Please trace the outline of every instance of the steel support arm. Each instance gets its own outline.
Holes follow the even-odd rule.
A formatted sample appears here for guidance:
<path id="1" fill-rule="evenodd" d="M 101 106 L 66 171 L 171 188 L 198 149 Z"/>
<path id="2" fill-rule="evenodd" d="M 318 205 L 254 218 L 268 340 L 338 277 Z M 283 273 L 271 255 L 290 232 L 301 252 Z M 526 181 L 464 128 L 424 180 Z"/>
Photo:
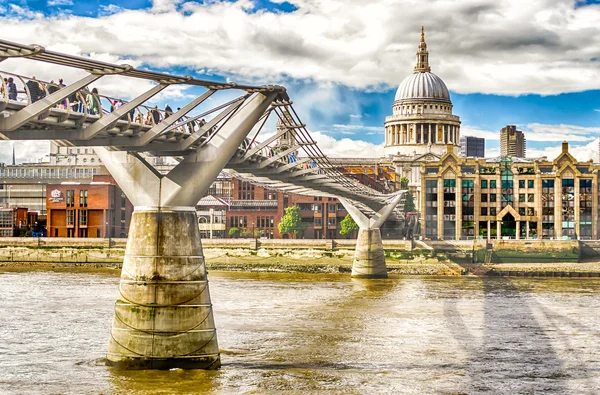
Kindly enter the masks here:
<path id="1" fill-rule="evenodd" d="M 217 125 L 222 120 L 240 107 L 246 99 L 248 97 L 244 96 L 230 105 L 224 110 L 184 140 L 180 142 L 178 149 L 181 150 L 186 150 L 195 143 L 205 134 L 211 129 Z"/>
<path id="2" fill-rule="evenodd" d="M 258 164 L 259 169 L 263 169 L 273 163 L 280 160 L 280 159 L 301 148 L 301 145 L 296 145 L 276 155 L 269 158 L 267 158 L 262 161 Z"/>
<path id="3" fill-rule="evenodd" d="M 195 205 L 202 197 L 221 171 L 237 151 L 248 134 L 272 102 L 277 96 L 278 92 L 270 92 L 266 94 L 258 93 L 241 108 L 230 117 L 208 144 L 204 145 L 188 155 L 166 176 L 177 187 L 171 188 L 163 188 L 161 192 L 161 199 L 166 205 L 175 206 L 184 206 Z"/>
<path id="4" fill-rule="evenodd" d="M 358 209 L 355 204 L 351 203 L 347 198 L 339 198 L 340 201 L 357 224 L 362 229 L 379 229 L 392 213 L 396 206 L 401 201 L 403 192 L 396 195 L 371 217 L 369 218 Z"/>
<path id="5" fill-rule="evenodd" d="M 167 129 L 172 125 L 207 99 L 217 91 L 215 90 L 209 90 L 186 105 L 181 109 L 158 124 L 153 126 L 150 130 L 139 137 L 138 144 L 143 146 L 151 142 L 162 134 Z"/>
<path id="6" fill-rule="evenodd" d="M 141 95 L 123 105 L 109 114 L 103 116 L 98 120 L 83 130 L 83 135 L 81 139 L 86 140 L 91 139 L 99 133 L 110 128 L 122 117 L 128 114 L 129 112 L 145 102 L 157 94 L 168 86 L 168 84 L 159 84 Z"/>
<path id="7" fill-rule="evenodd" d="M 33 103 L 18 111 L 9 117 L 0 119 L 0 130 L 7 131 L 13 131 L 26 123 L 36 118 L 40 115 L 50 110 L 54 105 L 87 86 L 102 77 L 104 75 L 98 74 L 90 74 L 80 80 L 72 84 L 62 88 L 51 94 Z"/>

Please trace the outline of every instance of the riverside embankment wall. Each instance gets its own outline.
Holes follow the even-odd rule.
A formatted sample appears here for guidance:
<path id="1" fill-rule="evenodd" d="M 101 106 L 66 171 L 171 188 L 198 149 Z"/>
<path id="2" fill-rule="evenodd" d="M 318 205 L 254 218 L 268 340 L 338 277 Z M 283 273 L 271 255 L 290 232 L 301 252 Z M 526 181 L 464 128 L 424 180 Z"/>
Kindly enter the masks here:
<path id="1" fill-rule="evenodd" d="M 474 251 L 478 263 L 491 263 L 576 262 L 582 259 L 600 259 L 600 241 L 530 240 L 422 241 L 384 240 L 383 244 L 390 264 L 397 260 L 421 260 L 443 256 L 452 258 L 461 257 L 470 261 Z M 236 258 L 257 259 L 276 258 L 277 263 L 286 259 L 313 260 L 331 258 L 346 262 L 351 262 L 355 246 L 355 240 L 349 239 L 327 240 L 298 239 L 276 240 L 231 239 L 204 239 L 202 242 L 207 260 L 215 262 L 231 262 Z M 123 259 L 127 239 L 61 238 L 0 238 L 0 262 L 37 262 L 120 263 Z"/>

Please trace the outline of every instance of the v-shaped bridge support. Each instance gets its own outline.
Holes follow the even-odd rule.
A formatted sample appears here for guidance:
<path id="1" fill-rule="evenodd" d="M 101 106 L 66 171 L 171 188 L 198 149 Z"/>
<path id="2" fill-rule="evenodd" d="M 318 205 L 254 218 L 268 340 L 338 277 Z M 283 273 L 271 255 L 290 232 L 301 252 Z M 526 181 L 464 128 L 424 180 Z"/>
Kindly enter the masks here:
<path id="1" fill-rule="evenodd" d="M 107 357 L 108 365 L 134 369 L 160 369 L 183 368 L 214 369 L 220 367 L 220 357 L 195 206 L 224 167 L 235 154 L 245 138 L 274 99 L 277 93 L 264 95 L 259 92 L 243 107 L 233 114 L 210 141 L 191 153 L 166 175 L 161 175 L 139 154 L 96 148 L 96 152 L 135 207 L 130 227 Z"/>
<path id="2" fill-rule="evenodd" d="M 388 276 L 385 260 L 385 254 L 382 242 L 380 228 L 392 213 L 396 206 L 403 199 L 403 193 L 400 193 L 391 200 L 379 211 L 373 216 L 369 218 L 364 214 L 354 205 L 349 201 L 343 198 L 338 198 L 359 227 L 359 230 L 353 263 L 352 272 L 352 277 L 369 278 L 387 278 Z"/>

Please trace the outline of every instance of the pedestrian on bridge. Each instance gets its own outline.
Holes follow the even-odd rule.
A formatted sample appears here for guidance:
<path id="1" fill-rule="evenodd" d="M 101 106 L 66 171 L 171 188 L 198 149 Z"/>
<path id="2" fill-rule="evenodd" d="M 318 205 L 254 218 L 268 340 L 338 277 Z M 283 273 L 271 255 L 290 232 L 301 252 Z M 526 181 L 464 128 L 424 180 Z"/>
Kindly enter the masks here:
<path id="1" fill-rule="evenodd" d="M 98 91 L 97 88 L 93 88 L 91 93 L 86 94 L 86 103 L 88 111 L 89 114 L 94 115 L 98 115 L 99 113 L 99 109 L 98 102 L 96 96 L 98 95 Z"/>
<path id="2" fill-rule="evenodd" d="M 43 89 L 38 81 L 37 81 L 35 76 L 33 76 L 32 79 L 27 82 L 26 85 L 29 92 L 31 103 L 33 103 L 39 100 L 43 97 L 42 95 L 42 91 Z"/>
<path id="3" fill-rule="evenodd" d="M 9 77 L 8 80 L 7 84 L 8 96 L 9 100 L 17 100 L 17 88 L 12 77 Z"/>

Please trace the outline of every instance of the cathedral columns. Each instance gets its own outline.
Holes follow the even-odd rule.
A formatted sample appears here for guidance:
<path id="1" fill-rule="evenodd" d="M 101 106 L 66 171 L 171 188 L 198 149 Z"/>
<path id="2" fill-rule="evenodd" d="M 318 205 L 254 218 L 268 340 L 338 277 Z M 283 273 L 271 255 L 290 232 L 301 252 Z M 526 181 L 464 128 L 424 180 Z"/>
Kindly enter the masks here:
<path id="1" fill-rule="evenodd" d="M 423 144 L 424 144 L 424 125 L 422 124 L 420 124 L 420 136 L 421 140 L 420 143 Z"/>

